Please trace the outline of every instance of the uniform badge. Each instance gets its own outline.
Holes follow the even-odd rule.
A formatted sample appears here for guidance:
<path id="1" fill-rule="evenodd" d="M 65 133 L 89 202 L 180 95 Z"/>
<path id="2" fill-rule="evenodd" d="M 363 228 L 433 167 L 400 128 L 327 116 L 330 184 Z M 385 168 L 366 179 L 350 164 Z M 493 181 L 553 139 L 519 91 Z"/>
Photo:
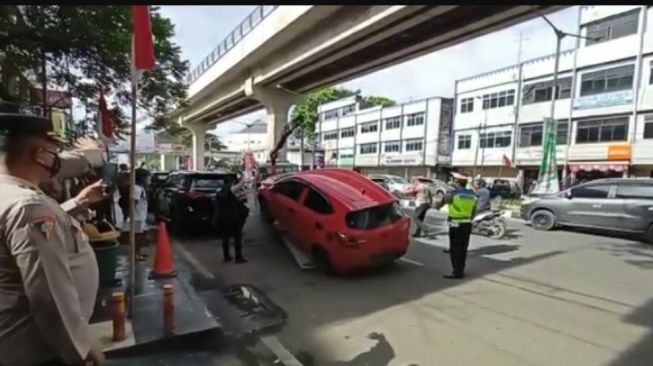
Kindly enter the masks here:
<path id="1" fill-rule="evenodd" d="M 50 217 L 41 217 L 32 221 L 32 225 L 43 235 L 46 240 L 49 240 L 51 236 L 51 233 L 54 227 L 54 218 Z"/>

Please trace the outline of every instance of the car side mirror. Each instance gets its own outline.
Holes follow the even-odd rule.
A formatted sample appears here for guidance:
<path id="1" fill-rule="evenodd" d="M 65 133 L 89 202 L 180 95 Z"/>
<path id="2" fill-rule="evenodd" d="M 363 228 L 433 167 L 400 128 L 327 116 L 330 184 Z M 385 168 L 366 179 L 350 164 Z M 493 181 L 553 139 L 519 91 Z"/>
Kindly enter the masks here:
<path id="1" fill-rule="evenodd" d="M 567 191 L 565 194 L 565 197 L 568 199 L 572 199 L 573 196 L 571 191 Z"/>

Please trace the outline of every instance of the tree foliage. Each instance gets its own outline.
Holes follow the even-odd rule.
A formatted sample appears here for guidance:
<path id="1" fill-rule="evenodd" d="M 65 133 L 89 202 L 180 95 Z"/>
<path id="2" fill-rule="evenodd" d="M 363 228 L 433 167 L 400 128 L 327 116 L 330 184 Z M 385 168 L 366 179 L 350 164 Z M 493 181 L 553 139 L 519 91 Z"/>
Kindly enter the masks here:
<path id="1" fill-rule="evenodd" d="M 24 6 L 1 5 L 0 10 L 0 97 L 23 104 L 29 103 L 29 96 L 24 87 L 26 79 L 33 85 L 41 85 L 41 64 L 44 57 L 47 65 L 46 79 L 49 88 L 64 89 L 83 103 L 91 115 L 97 111 L 97 102 L 100 89 L 115 99 L 114 110 L 121 105 L 131 105 L 131 82 L 132 13 L 131 6 L 122 5 L 102 6 L 31 5 Z M 186 90 L 183 79 L 189 68 L 188 62 L 182 60 L 180 47 L 173 43 L 174 27 L 170 20 L 162 16 L 157 7 L 151 7 L 152 29 L 155 41 L 156 68 L 144 73 L 141 82 L 139 96 L 139 108 L 154 120 L 153 127 L 157 129 L 175 130 L 163 117 L 171 110 L 183 104 L 186 98 Z M 117 111 L 122 122 L 128 120 Z"/>
<path id="2" fill-rule="evenodd" d="M 315 129 L 319 118 L 318 113 L 318 106 L 325 103 L 353 96 L 357 96 L 361 108 L 367 108 L 373 106 L 390 106 L 396 104 L 393 100 L 380 96 L 360 96 L 360 90 L 355 91 L 344 88 L 335 88 L 329 87 L 310 94 L 306 95 L 304 99 L 298 103 L 292 111 L 290 123 L 296 128 L 296 133 L 304 135 L 309 141 L 315 139 Z"/>

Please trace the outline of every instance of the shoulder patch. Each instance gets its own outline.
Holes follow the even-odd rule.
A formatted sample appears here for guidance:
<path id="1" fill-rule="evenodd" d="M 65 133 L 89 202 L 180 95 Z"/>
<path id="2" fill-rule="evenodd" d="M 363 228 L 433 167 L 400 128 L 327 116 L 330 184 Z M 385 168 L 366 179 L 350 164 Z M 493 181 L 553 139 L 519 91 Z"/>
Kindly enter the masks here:
<path id="1" fill-rule="evenodd" d="M 54 227 L 55 219 L 50 216 L 42 216 L 32 220 L 29 224 L 33 226 L 43 235 L 46 240 L 50 240 L 51 233 Z"/>

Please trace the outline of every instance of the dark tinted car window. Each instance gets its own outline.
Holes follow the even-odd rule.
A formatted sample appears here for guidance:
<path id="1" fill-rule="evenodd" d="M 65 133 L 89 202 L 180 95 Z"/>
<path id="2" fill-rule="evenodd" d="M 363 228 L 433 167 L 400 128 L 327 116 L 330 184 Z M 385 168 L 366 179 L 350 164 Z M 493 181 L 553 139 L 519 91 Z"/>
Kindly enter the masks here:
<path id="1" fill-rule="evenodd" d="M 305 185 L 297 181 L 285 181 L 283 182 L 277 183 L 273 189 L 274 191 L 279 193 L 296 201 L 298 200 L 305 186 Z"/>
<path id="2" fill-rule="evenodd" d="M 315 190 L 311 188 L 309 188 L 306 198 L 304 202 L 304 206 L 317 213 L 324 214 L 330 214 L 334 212 L 333 208 L 330 204 L 328 200 L 321 194 Z"/>
<path id="3" fill-rule="evenodd" d="M 397 221 L 403 217 L 403 213 L 401 208 L 395 201 L 395 203 L 383 205 L 349 213 L 346 217 L 347 226 L 353 229 L 364 230 L 369 230 L 388 225 Z"/>
<path id="4" fill-rule="evenodd" d="M 646 199 L 653 200 L 653 184 L 639 183 L 620 183 L 617 185 L 616 198 L 629 199 Z"/>
<path id="5" fill-rule="evenodd" d="M 607 198 L 611 185 L 612 184 L 596 184 L 594 185 L 589 185 L 581 187 L 574 188 L 571 190 L 573 198 Z"/>

